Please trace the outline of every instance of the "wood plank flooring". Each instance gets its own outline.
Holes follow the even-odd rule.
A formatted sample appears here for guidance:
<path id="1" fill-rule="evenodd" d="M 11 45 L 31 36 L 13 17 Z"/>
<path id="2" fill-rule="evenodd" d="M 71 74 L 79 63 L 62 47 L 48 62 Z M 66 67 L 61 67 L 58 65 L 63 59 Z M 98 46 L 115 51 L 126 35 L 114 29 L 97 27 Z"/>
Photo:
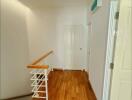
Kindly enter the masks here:
<path id="1" fill-rule="evenodd" d="M 96 98 L 93 92 L 89 82 L 87 73 L 83 71 L 54 71 L 50 73 L 48 82 L 48 86 L 49 100 L 96 100 Z M 42 100 L 40 99 L 32 99 L 35 100 Z"/>

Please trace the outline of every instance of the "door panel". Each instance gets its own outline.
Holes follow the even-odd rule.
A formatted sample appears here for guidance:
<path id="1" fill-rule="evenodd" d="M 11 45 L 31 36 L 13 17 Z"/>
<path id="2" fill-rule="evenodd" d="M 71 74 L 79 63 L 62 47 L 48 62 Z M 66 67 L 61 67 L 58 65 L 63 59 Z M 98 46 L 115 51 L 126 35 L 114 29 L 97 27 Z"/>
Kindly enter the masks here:
<path id="1" fill-rule="evenodd" d="M 120 83 L 119 94 L 119 98 L 118 96 L 119 99 L 117 100 L 131 100 L 131 90 L 130 86 L 131 88 L 131 83 L 127 82 L 122 82 Z"/>
<path id="2" fill-rule="evenodd" d="M 120 8 L 120 12 L 118 28 L 117 40 L 116 44 L 115 55 L 115 60 L 114 62 L 115 64 L 113 72 L 112 88 L 111 91 L 111 100 L 132 100 L 132 1 L 130 0 L 121 0 Z"/>
<path id="3" fill-rule="evenodd" d="M 86 32 L 85 34 L 85 30 L 83 26 L 84 25 L 76 25 L 73 27 L 72 34 L 71 32 L 72 36 L 72 39 L 73 37 L 72 42 L 72 65 L 74 68 L 79 67 L 77 68 L 82 67 L 86 67 L 86 59 L 87 61 L 86 56 L 87 56 L 86 51 L 87 47 L 86 42 L 87 37 L 85 36 Z"/>
<path id="4" fill-rule="evenodd" d="M 66 28 L 65 29 L 64 40 L 65 45 L 64 46 L 65 50 L 64 48 L 65 54 L 64 53 L 65 57 L 65 61 L 66 69 L 81 69 L 81 67 L 86 67 L 87 57 L 87 43 L 86 45 L 87 39 L 86 34 L 87 34 L 85 30 L 86 30 L 84 26 L 82 25 L 68 25 L 64 27 Z"/>

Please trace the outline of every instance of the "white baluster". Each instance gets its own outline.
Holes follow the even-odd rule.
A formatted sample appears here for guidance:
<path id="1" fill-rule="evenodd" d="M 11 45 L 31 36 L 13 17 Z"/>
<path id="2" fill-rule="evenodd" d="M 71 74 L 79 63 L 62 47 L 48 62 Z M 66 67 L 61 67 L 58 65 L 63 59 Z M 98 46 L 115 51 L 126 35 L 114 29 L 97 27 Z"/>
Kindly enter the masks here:
<path id="1" fill-rule="evenodd" d="M 45 68 L 45 82 L 46 94 L 46 100 L 48 100 L 48 83 L 47 80 L 48 82 L 47 74 L 47 70 Z"/>

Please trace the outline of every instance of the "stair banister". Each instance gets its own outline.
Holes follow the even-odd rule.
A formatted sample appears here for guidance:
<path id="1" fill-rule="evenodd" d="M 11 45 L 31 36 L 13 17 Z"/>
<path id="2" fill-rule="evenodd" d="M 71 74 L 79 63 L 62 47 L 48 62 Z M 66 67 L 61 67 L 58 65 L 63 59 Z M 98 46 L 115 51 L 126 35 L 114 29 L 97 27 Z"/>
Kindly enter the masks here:
<path id="1" fill-rule="evenodd" d="M 48 100 L 48 76 L 47 71 L 49 67 L 48 65 L 39 65 L 40 62 L 46 58 L 51 54 L 54 52 L 52 51 L 51 51 L 47 53 L 42 56 L 26 67 L 32 70 L 31 71 L 30 73 L 32 76 L 30 80 L 32 81 L 31 87 L 32 85 L 33 89 L 32 90 L 33 94 L 32 98 L 43 98 L 44 100 Z"/>

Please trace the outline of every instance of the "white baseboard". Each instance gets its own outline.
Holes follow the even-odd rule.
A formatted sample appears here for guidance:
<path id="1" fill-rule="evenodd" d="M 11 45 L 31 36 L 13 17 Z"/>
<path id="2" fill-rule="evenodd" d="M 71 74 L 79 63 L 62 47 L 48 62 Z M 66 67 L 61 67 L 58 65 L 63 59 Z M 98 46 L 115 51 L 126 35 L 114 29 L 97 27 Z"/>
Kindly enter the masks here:
<path id="1" fill-rule="evenodd" d="M 71 66 L 71 68 L 67 67 L 58 67 L 54 66 L 56 67 L 52 67 L 52 69 L 56 69 L 69 70 L 82 70 L 83 72 L 83 70 L 87 71 L 87 68 L 85 67 L 76 67 L 72 68 Z"/>

